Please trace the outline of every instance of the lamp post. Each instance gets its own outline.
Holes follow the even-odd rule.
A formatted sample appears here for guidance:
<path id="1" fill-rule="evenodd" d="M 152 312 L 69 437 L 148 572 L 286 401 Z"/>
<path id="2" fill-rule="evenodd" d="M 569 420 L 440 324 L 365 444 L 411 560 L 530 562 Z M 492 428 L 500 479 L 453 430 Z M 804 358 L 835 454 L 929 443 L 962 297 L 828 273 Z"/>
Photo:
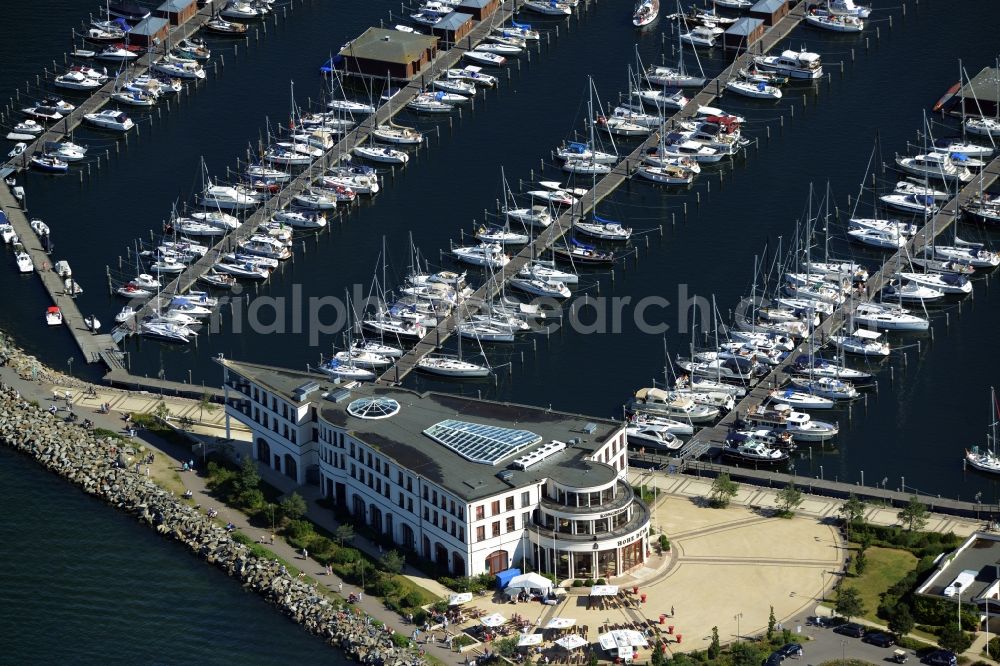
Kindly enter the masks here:
<path id="1" fill-rule="evenodd" d="M 842 652 L 842 665 L 846 665 L 846 640 L 841 640 Z"/>
<path id="2" fill-rule="evenodd" d="M 734 615 L 734 619 L 736 620 L 737 624 L 737 633 L 736 635 L 737 643 L 739 643 L 741 633 L 740 630 L 740 621 L 742 617 L 742 613 L 741 612 Z"/>
<path id="3" fill-rule="evenodd" d="M 954 584 L 957 590 L 958 604 L 958 614 L 957 616 L 958 620 L 959 628 L 961 631 L 961 601 L 962 587 L 962 583 L 957 580 Z"/>

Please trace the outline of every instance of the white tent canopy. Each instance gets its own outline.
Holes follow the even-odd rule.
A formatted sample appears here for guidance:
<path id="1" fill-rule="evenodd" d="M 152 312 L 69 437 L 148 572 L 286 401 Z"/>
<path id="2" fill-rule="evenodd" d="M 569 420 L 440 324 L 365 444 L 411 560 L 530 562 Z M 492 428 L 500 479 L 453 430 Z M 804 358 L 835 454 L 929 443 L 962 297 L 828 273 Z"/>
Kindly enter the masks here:
<path id="1" fill-rule="evenodd" d="M 553 587 L 552 581 L 538 573 L 530 572 L 512 578 L 507 585 L 507 589 L 513 588 L 532 589 L 536 589 L 546 591 Z"/>
<path id="2" fill-rule="evenodd" d="M 587 641 L 578 634 L 570 634 L 555 641 L 555 643 L 568 650 L 573 650 L 581 647 L 587 645 Z"/>
<path id="3" fill-rule="evenodd" d="M 545 626 L 546 629 L 566 629 L 576 625 L 576 620 L 568 618 L 554 617 Z"/>
<path id="4" fill-rule="evenodd" d="M 648 646 L 647 640 L 640 632 L 632 630 L 614 630 L 599 636 L 599 643 L 603 649 L 610 652 L 619 651 L 624 651 L 631 652 L 631 648 L 636 647 L 644 647 Z"/>
<path id="5" fill-rule="evenodd" d="M 618 594 L 619 590 L 618 586 L 614 585 L 596 585 L 591 588 L 590 595 L 593 596 L 614 596 Z"/>
<path id="6" fill-rule="evenodd" d="M 481 624 L 487 627 L 497 627 L 501 626 L 507 622 L 507 618 L 499 613 L 495 613 L 481 619 Z"/>
<path id="7" fill-rule="evenodd" d="M 464 592 L 465 593 L 460 593 L 450 594 L 448 602 L 450 606 L 459 605 L 466 603 L 472 600 L 472 593 Z"/>
<path id="8" fill-rule="evenodd" d="M 540 634 L 532 633 L 530 634 L 520 634 L 518 642 L 518 647 L 532 646 L 541 644 L 543 641 L 543 636 Z"/>

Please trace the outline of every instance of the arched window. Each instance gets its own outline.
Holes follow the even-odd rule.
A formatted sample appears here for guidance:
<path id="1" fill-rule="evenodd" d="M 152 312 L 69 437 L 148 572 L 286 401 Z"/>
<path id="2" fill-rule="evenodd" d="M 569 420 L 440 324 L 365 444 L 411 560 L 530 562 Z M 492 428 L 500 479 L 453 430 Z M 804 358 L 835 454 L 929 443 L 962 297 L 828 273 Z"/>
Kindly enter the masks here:
<path id="1" fill-rule="evenodd" d="M 504 550 L 499 550 L 492 553 L 486 557 L 485 565 L 488 573 L 494 575 L 508 568 L 508 553 Z"/>
<path id="2" fill-rule="evenodd" d="M 256 442 L 257 448 L 257 460 L 269 466 L 270 466 L 270 448 L 268 443 L 262 438 L 258 438 Z"/>
<path id="3" fill-rule="evenodd" d="M 297 465 L 293 456 L 285 453 L 284 460 L 285 475 L 291 478 L 297 480 Z"/>

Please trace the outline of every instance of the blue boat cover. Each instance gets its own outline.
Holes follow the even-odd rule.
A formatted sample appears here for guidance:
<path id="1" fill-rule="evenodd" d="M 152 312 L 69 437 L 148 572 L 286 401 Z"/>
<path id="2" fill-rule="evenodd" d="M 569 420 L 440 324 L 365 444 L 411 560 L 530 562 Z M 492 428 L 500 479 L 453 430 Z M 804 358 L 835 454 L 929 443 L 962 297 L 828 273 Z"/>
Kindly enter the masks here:
<path id="1" fill-rule="evenodd" d="M 593 218 L 596 222 L 598 222 L 604 224 L 617 224 L 617 222 L 603 218 L 595 214 L 594 213 Z"/>
<path id="2" fill-rule="evenodd" d="M 964 162 L 968 160 L 968 157 L 963 153 L 951 153 L 950 157 L 955 161 Z"/>
<path id="3" fill-rule="evenodd" d="M 577 153 L 584 153 L 588 148 L 587 144 L 575 142 L 569 143 L 567 148 L 568 152 Z"/>
<path id="4" fill-rule="evenodd" d="M 576 247 L 581 248 L 587 250 L 595 250 L 595 246 L 579 242 L 577 239 L 573 238 L 570 242 Z"/>
<path id="5" fill-rule="evenodd" d="M 0 224 L 6 224 L 8 223 L 8 219 L 5 213 L 1 211 L 0 212 Z"/>
<path id="6" fill-rule="evenodd" d="M 132 28 L 131 24 L 129 24 L 127 20 L 121 17 L 113 19 L 113 22 L 119 25 L 121 29 L 125 32 L 129 32 Z"/>
<path id="7" fill-rule="evenodd" d="M 496 574 L 496 579 L 497 589 L 504 590 L 511 580 L 515 577 L 521 575 L 521 570 L 518 568 L 511 568 Z"/>
<path id="8" fill-rule="evenodd" d="M 764 82 L 759 82 L 757 86 L 758 91 L 762 91 L 762 92 L 766 90 L 766 83 Z"/>
<path id="9" fill-rule="evenodd" d="M 512 27 L 526 30 L 530 30 L 532 25 L 528 24 L 524 24 L 513 21 L 512 22 L 511 21 Z"/>

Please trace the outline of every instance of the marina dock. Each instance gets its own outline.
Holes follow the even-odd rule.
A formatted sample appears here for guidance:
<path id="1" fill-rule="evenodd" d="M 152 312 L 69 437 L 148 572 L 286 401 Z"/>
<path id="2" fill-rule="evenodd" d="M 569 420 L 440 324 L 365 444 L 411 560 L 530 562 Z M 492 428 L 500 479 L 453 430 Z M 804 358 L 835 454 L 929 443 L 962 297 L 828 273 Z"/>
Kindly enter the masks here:
<path id="1" fill-rule="evenodd" d="M 19 155 L 6 162 L 2 168 L 15 170 L 28 169 L 30 156 L 47 142 L 57 142 L 69 137 L 76 128 L 84 122 L 84 116 L 100 111 L 110 100 L 115 88 L 119 83 L 114 77 L 110 77 L 107 83 L 98 89 L 85 100 L 77 105 L 75 109 L 40 135 Z M 184 39 L 188 39 L 212 17 L 216 7 L 212 4 L 207 4 L 183 24 L 172 27 L 168 36 L 168 43 L 174 44 Z M 151 64 L 163 55 L 154 49 L 144 54 L 129 65 L 130 77 L 139 76 L 147 72 Z"/>
<path id="2" fill-rule="evenodd" d="M 580 202 L 561 214 L 529 244 L 520 250 L 496 276 L 477 289 L 461 306 L 461 317 L 472 316 L 500 292 L 505 282 L 514 277 L 527 263 L 555 245 L 572 228 L 574 219 L 587 213 L 599 202 L 609 196 L 633 174 L 647 150 L 659 143 L 659 132 L 654 132 L 608 173 L 597 181 L 593 189 L 580 197 Z M 671 127 L 693 116 L 699 107 L 708 105 L 722 92 L 725 83 L 741 68 L 747 67 L 754 56 L 765 53 L 789 35 L 802 21 L 805 15 L 805 3 L 799 3 L 792 11 L 770 27 L 754 48 L 755 53 L 743 53 L 691 99 L 686 106 L 667 119 Z M 378 378 L 377 382 L 384 384 L 398 383 L 417 366 L 418 362 L 439 347 L 454 331 L 460 319 L 453 313 L 442 321 Z"/>
<path id="3" fill-rule="evenodd" d="M 829 316 L 778 365 L 765 377 L 715 426 L 698 431 L 681 452 L 681 458 L 693 459 L 711 453 L 712 449 L 722 446 L 730 427 L 739 414 L 767 399 L 769 391 L 783 385 L 785 370 L 794 358 L 801 354 L 808 354 L 811 348 L 821 349 L 830 335 L 835 334 L 850 320 L 852 301 L 848 300 Z M 916 256 L 938 236 L 949 230 L 957 219 L 962 205 L 995 183 L 1000 176 L 1000 157 L 996 157 L 983 168 L 982 175 L 965 185 L 936 215 L 933 220 L 924 225 L 905 246 L 888 257 L 879 270 L 870 276 L 866 286 L 869 295 L 878 294 L 889 282 L 896 271 L 897 263 L 906 265 L 909 257 Z"/>

